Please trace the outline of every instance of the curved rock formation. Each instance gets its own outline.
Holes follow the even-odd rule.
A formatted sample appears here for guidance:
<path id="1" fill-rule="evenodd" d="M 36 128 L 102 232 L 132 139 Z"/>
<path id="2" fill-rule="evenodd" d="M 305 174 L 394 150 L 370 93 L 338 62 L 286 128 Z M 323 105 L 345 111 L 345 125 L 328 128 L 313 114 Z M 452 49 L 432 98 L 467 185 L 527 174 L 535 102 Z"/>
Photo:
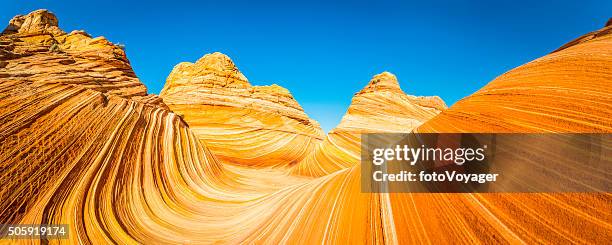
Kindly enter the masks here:
<path id="1" fill-rule="evenodd" d="M 448 110 L 419 127 L 418 131 L 427 132 L 589 132 L 612 132 L 612 122 L 610 118 L 612 111 L 611 83 L 612 79 L 612 25 L 572 41 L 556 51 L 512 70 L 500 76 L 475 93 L 459 101 Z"/>
<path id="2" fill-rule="evenodd" d="M 475 93 L 465 98 L 416 129 L 419 132 L 434 132 L 551 133 L 577 132 L 590 133 L 612 133 L 612 34 L 608 26 L 568 43 L 550 54 L 516 68 L 500 76 Z M 474 212 L 487 211 L 486 215 L 479 216 L 492 218 L 488 222 L 491 228 L 505 233 L 510 237 L 528 243 L 539 242 L 556 244 L 572 242 L 587 243 L 598 243 L 612 240 L 612 215 L 606 211 L 612 209 L 612 198 L 609 193 L 591 194 L 570 193 L 540 194 L 471 194 L 420 196 L 419 203 L 470 203 L 480 205 Z M 401 195 L 394 195 L 393 208 L 403 206 L 414 199 Z M 461 221 L 452 221 L 447 224 L 461 225 Z M 428 209 L 417 205 L 420 211 Z M 519 147 L 534 147 L 526 144 Z M 450 213 L 443 216 L 451 218 Z"/>
<path id="3" fill-rule="evenodd" d="M 610 18 L 604 27 L 604 28 L 586 34 L 576 39 L 571 41 L 552 52 L 557 52 L 576 45 L 582 43 L 590 41 L 594 39 L 598 39 L 599 37 L 608 36 L 612 33 L 612 18 Z"/>
<path id="4" fill-rule="evenodd" d="M 344 168 L 351 167 L 359 164 L 360 158 L 361 133 L 379 133 L 408 132 L 447 108 L 445 104 L 438 96 L 424 97 L 419 97 L 405 94 L 401 89 L 396 76 L 388 72 L 384 72 L 374 76 L 364 89 L 355 94 L 349 107 L 338 126 L 329 133 L 324 142 L 317 147 L 312 153 L 293 169 L 292 173 L 311 176 L 322 176 Z"/>
<path id="5" fill-rule="evenodd" d="M 602 244 L 612 240 L 611 196 L 607 194 L 361 194 L 359 165 L 328 167 L 356 160 L 341 154 L 355 152 L 358 138 L 339 143 L 340 136 L 367 132 L 416 130 L 428 132 L 610 132 L 612 41 L 610 35 L 600 36 L 546 56 L 504 74 L 476 93 L 434 117 L 444 106 L 439 99 L 404 96 L 390 74 L 381 74 L 356 96 L 343 121 L 309 157 L 314 156 L 313 164 L 296 165 L 300 173 L 331 173 L 317 178 L 290 175 L 283 169 L 224 164 L 190 126 L 144 91 L 125 60 L 106 56 L 117 51 L 116 46 L 89 44 L 57 53 L 48 42 L 63 34 L 19 34 L 43 27 L 45 33 L 60 31 L 48 11 L 38 11 L 26 16 L 15 17 L 0 39 L 0 61 L 7 67 L 0 70 L 0 218 L 0 224 L 69 224 L 68 240 L 15 240 L 11 242 L 37 243 L 58 242 L 75 243 L 353 243 L 581 243 Z M 283 121 L 281 128 L 304 127 L 318 134 L 314 123 L 308 123 L 291 100 L 272 95 L 278 90 L 258 92 L 233 67 L 210 65 L 211 69 L 227 71 L 176 82 L 186 84 L 206 80 L 207 89 L 168 85 L 164 92 L 170 106 L 188 102 L 179 93 L 194 93 L 194 98 L 210 98 L 217 107 L 231 107 L 233 102 L 269 116 L 276 113 Z M 271 97 L 287 103 L 285 107 L 269 101 Z M 276 137 L 296 137 L 294 132 Z M 306 143 L 298 141 L 295 147 L 305 147 Z M 76 62 L 53 62 L 73 58 Z M 278 158 L 285 165 L 288 159 Z M 222 125 L 232 118 L 219 121 Z M 434 116 L 422 125 L 417 124 Z M 257 118 L 247 113 L 246 118 Z"/>
<path id="6" fill-rule="evenodd" d="M 184 62 L 176 65 L 168 77 L 160 96 L 171 109 L 181 115 L 200 139 L 224 162 L 252 166 L 289 166 L 303 159 L 323 138 L 323 133 L 318 123 L 307 116 L 288 90 L 275 84 L 270 86 L 251 86 L 247 79 L 237 68 L 230 58 L 220 53 L 212 53 L 204 56 L 194 63 Z"/>

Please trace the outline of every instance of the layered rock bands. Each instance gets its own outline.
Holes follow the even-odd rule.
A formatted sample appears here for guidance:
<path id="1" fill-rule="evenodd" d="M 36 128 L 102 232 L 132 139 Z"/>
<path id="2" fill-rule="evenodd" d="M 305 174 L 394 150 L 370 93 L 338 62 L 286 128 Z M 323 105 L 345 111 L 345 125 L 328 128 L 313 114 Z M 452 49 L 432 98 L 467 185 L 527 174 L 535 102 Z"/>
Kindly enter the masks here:
<path id="1" fill-rule="evenodd" d="M 609 194 L 382 194 L 362 193 L 360 187 L 359 143 L 362 132 L 612 132 L 612 35 L 607 27 L 578 39 L 550 54 L 505 73 L 480 90 L 449 108 L 438 97 L 418 97 L 404 94 L 395 76 L 387 72 L 374 76 L 364 89 L 356 93 L 341 123 L 325 136 L 316 122 L 308 117 L 287 90 L 279 86 L 252 86 L 227 56 L 217 53 L 207 55 L 194 63 L 180 63 L 172 71 L 160 96 L 150 95 L 135 75 L 122 49 L 103 38 L 92 38 L 83 31 L 66 33 L 59 29 L 57 18 L 48 11 L 41 10 L 13 18 L 0 37 L 0 210 L 0 224 L 69 224 L 69 237 L 64 240 L 13 240 L 22 243 L 355 243 L 393 244 L 398 243 L 606 243 L 612 240 L 612 200 Z"/>

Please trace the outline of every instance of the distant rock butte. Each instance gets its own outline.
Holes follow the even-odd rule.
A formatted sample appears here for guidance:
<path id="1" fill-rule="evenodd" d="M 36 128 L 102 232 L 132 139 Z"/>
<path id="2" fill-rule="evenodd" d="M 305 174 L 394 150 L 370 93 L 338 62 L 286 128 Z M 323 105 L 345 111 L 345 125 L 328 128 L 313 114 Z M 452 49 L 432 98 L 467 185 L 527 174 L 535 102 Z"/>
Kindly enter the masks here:
<path id="1" fill-rule="evenodd" d="M 182 116 L 199 138 L 222 160 L 233 164 L 264 166 L 287 166 L 298 162 L 325 137 L 317 121 L 309 118 L 287 89 L 277 85 L 263 86 L 252 86 L 247 79 L 238 69 L 229 57 L 219 52 L 205 55 L 194 63 L 184 62 L 176 65 L 168 77 L 160 96 L 171 109 Z"/>
<path id="2" fill-rule="evenodd" d="M 351 104 L 338 126 L 329 133 L 324 142 L 317 147 L 313 152 L 291 171 L 296 174 L 318 176 L 325 175 L 341 169 L 358 165 L 360 160 L 360 139 L 362 133 L 386 133 L 409 132 L 447 108 L 442 99 L 436 96 L 419 97 L 405 94 L 402 90 L 396 77 L 387 71 L 374 76 L 366 86 L 353 97 Z"/>
<path id="3" fill-rule="evenodd" d="M 114 95 L 139 101 L 157 106 L 166 107 L 156 95 L 149 95 L 146 88 L 135 75 L 123 50 L 118 46 L 101 37 L 93 38 L 83 31 L 64 32 L 58 26 L 58 20 L 54 14 L 46 10 L 38 10 L 26 15 L 15 16 L 9 23 L 0 37 L 0 77 L 10 78 L 15 77 L 23 78 L 25 82 L 33 84 L 50 83 L 72 85 L 95 90 L 108 95 Z"/>

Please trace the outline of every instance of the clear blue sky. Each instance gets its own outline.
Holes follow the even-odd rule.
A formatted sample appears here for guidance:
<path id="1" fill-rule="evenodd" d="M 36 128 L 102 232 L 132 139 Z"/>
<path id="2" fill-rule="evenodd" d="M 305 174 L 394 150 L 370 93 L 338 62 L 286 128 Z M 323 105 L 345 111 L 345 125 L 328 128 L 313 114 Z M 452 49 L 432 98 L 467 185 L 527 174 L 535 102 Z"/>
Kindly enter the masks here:
<path id="1" fill-rule="evenodd" d="M 196 1 L 105 1 L 9 0 L 3 2 L 0 12 L 0 22 L 7 23 L 12 16 L 41 8 L 49 9 L 57 15 L 63 30 L 83 29 L 94 36 L 105 36 L 112 42 L 125 44 L 128 56 L 137 74 L 149 89 L 149 93 L 159 93 L 167 76 L 175 64 L 184 61 L 195 61 L 204 54 L 219 51 L 229 55 L 254 86 L 276 83 L 289 89 L 308 114 L 320 122 L 326 131 L 334 127 L 345 112 L 354 93 L 366 85 L 371 76 L 387 70 L 397 75 L 405 92 L 416 95 L 439 95 L 450 105 L 472 93 L 503 72 L 546 54 L 570 40 L 590 31 L 601 28 L 612 14 L 612 1 L 440 1 L 431 3 L 400 1 L 351 1 L 330 3 L 330 1 L 295 3 L 291 1 L 260 3 L 236 1 L 215 1 L 211 3 Z"/>

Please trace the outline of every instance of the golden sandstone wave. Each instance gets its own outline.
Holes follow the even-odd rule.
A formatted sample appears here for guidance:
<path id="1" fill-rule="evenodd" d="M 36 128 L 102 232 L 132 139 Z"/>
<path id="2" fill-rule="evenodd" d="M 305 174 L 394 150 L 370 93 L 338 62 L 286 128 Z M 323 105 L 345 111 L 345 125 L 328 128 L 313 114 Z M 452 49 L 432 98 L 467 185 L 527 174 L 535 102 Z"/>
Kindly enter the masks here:
<path id="1" fill-rule="evenodd" d="M 190 125 L 190 129 L 211 149 L 220 160 L 237 164 L 253 166 L 284 166 L 294 164 L 304 158 L 323 138 L 323 133 L 318 123 L 308 117 L 289 91 L 277 85 L 265 86 L 252 86 L 228 57 L 220 52 L 206 55 L 194 63 L 183 62 L 177 65 L 169 75 L 165 86 L 160 95 L 171 110 L 179 114 Z"/>
<path id="2" fill-rule="evenodd" d="M 360 161 L 360 138 L 362 133 L 389 132 L 409 132 L 416 127 L 446 109 L 445 103 L 438 97 L 418 97 L 405 94 L 401 89 L 396 77 L 387 71 L 373 77 L 365 88 L 356 93 L 348 110 L 337 127 L 331 131 L 320 145 L 298 165 L 291 169 L 291 173 L 312 176 L 320 176 L 329 174 L 341 169 L 358 165 Z"/>
<path id="3" fill-rule="evenodd" d="M 526 132 L 611 132 L 612 37 L 609 26 L 553 53 L 510 71 L 448 109 L 438 97 L 411 97 L 402 92 L 394 76 L 388 73 L 378 75 L 355 97 L 340 125 L 325 137 L 315 120 L 309 119 L 287 90 L 277 86 L 263 87 L 251 86 L 226 56 L 217 53 L 205 56 L 195 63 L 180 63 L 170 75 L 160 98 L 146 93 L 146 88 L 135 76 L 121 48 L 101 38 L 92 38 L 83 32 L 65 33 L 58 28 L 55 16 L 47 11 L 41 10 L 13 18 L 0 39 L 0 224 L 69 224 L 69 239 L 48 242 L 89 243 L 402 243 L 569 243 L 605 243 L 612 240 L 612 197 L 608 194 L 369 194 L 360 192 L 359 134 L 366 132 Z M 14 240 L 25 243 L 42 243 L 46 240 Z"/>

